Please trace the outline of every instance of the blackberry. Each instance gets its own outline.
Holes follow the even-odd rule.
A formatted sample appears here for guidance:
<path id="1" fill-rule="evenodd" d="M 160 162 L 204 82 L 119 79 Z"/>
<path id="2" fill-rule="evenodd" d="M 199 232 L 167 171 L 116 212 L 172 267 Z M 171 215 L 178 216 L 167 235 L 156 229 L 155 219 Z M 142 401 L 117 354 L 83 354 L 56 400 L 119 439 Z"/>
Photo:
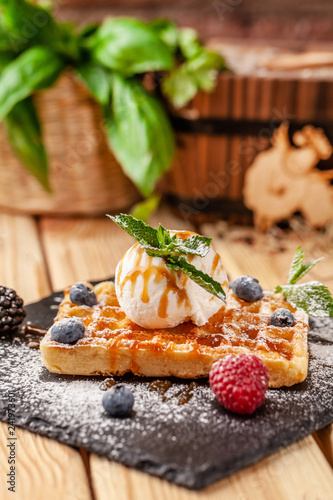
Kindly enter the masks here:
<path id="1" fill-rule="evenodd" d="M 23 301 L 16 293 L 13 289 L 2 286 L 0 286 L 0 332 L 6 332 L 17 328 L 22 322 L 26 314 L 25 310 L 23 308 Z"/>

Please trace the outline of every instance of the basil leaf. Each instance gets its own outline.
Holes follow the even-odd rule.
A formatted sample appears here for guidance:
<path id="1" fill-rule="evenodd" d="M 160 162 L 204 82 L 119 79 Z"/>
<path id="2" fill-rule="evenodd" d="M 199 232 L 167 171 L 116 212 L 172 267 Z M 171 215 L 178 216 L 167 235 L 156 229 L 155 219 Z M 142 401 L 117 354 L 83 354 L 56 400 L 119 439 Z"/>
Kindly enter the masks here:
<path id="1" fill-rule="evenodd" d="M 204 49 L 193 59 L 187 62 L 187 71 L 191 74 L 193 78 L 196 82 L 198 89 L 206 91 L 210 91 L 214 88 L 219 70 L 226 69 L 225 62 L 221 55 Z"/>
<path id="2" fill-rule="evenodd" d="M 92 23 L 83 27 L 81 31 L 78 36 L 79 36 L 79 39 L 84 39 L 89 37 L 95 33 L 100 26 L 100 25 L 96 23 Z"/>
<path id="3" fill-rule="evenodd" d="M 73 24 L 61 24 L 56 22 L 49 9 L 24 0 L 0 0 L 0 4 L 2 8 L 3 22 L 8 31 L 11 48 L 17 53 L 21 52 L 27 48 L 38 45 L 42 45 L 50 47 L 56 52 L 72 59 L 78 59 L 78 43 Z"/>
<path id="4" fill-rule="evenodd" d="M 304 262 L 304 254 L 302 249 L 300 245 L 297 249 L 291 265 L 288 280 L 288 284 L 293 285 L 298 281 L 314 267 L 318 262 L 322 260 L 322 258 L 314 260 L 312 260 L 307 263 Z"/>
<path id="5" fill-rule="evenodd" d="M 166 76 L 162 82 L 162 88 L 163 92 L 169 99 L 176 108 L 184 107 L 196 94 L 199 90 L 210 91 L 214 88 L 218 74 L 218 70 L 225 69 L 224 59 L 219 54 L 200 48 L 200 50 L 194 58 L 185 62 L 180 66 L 172 71 Z"/>
<path id="6" fill-rule="evenodd" d="M 172 52 L 176 51 L 178 44 L 178 31 L 176 25 L 172 22 L 168 20 L 162 19 L 155 19 L 149 23 L 149 26 L 158 36 L 169 48 Z"/>
<path id="7" fill-rule="evenodd" d="M 175 271 L 177 266 L 183 273 L 196 283 L 207 291 L 220 299 L 226 303 L 226 296 L 224 291 L 220 283 L 216 281 L 209 275 L 199 270 L 182 257 L 178 258 L 173 257 L 170 261 L 170 263 L 168 259 L 165 260 L 165 264 Z"/>
<path id="8" fill-rule="evenodd" d="M 7 51 L 0 51 L 0 71 L 2 72 L 4 68 L 14 60 L 14 56 L 11 52 Z"/>
<path id="9" fill-rule="evenodd" d="M 303 284 L 280 286 L 276 287 L 275 291 L 283 293 L 283 294 L 290 304 L 294 306 L 302 309 L 312 316 L 317 317 L 333 317 L 333 299 L 328 289 L 322 283 L 315 281 Z"/>
<path id="10" fill-rule="evenodd" d="M 4 124 L 7 135 L 11 145 L 16 154 L 33 175 L 37 178 L 42 185 L 47 191 L 51 191 L 48 181 L 48 168 L 47 155 L 42 141 L 40 125 L 36 110 L 31 99 L 29 98 L 16 104 L 4 120 Z"/>
<path id="11" fill-rule="evenodd" d="M 125 172 L 136 185 L 144 196 L 149 196 L 152 192 L 157 181 L 170 165 L 174 149 L 174 135 L 169 120 L 161 103 L 154 97 L 143 89 L 136 79 L 125 79 L 121 75 L 114 73 L 111 80 L 111 106 L 105 108 L 106 121 L 105 125 L 110 144 L 113 151 Z"/>
<path id="12" fill-rule="evenodd" d="M 196 95 L 198 88 L 196 81 L 191 73 L 188 72 L 185 63 L 183 65 L 177 68 L 170 72 L 162 81 L 162 91 L 170 101 L 175 108 L 180 108 L 186 105 Z"/>
<path id="13" fill-rule="evenodd" d="M 189 28 L 183 28 L 179 30 L 179 46 L 182 53 L 186 60 L 195 57 L 199 53 L 201 49 L 201 45 L 196 30 Z"/>
<path id="14" fill-rule="evenodd" d="M 76 70 L 78 74 L 81 79 L 89 89 L 94 98 L 99 102 L 104 105 L 108 103 L 110 96 L 111 87 L 110 76 L 110 72 L 105 68 L 93 62 L 87 62 L 76 65 Z"/>
<path id="15" fill-rule="evenodd" d="M 144 200 L 140 202 L 135 205 L 134 206 L 131 211 L 132 212 L 132 216 L 136 218 L 136 219 L 140 219 L 146 222 L 149 218 L 152 213 L 156 211 L 159 205 L 161 200 L 161 196 L 155 194 Z"/>
<path id="16" fill-rule="evenodd" d="M 107 21 L 85 42 L 90 51 L 95 61 L 111 69 L 116 70 L 126 75 L 131 76 L 138 73 L 143 73 L 147 71 L 164 70 L 168 70 L 172 68 L 173 64 L 173 57 L 168 47 L 160 39 L 149 26 L 138 20 L 127 18 L 119 18 Z"/>
<path id="17" fill-rule="evenodd" d="M 60 58 L 52 51 L 46 48 L 39 47 L 35 47 L 28 50 L 19 56 L 2 71 L 0 78 L 0 120 L 2 120 L 16 104 L 30 95 L 35 91 L 51 86 L 57 79 L 64 66 Z"/>

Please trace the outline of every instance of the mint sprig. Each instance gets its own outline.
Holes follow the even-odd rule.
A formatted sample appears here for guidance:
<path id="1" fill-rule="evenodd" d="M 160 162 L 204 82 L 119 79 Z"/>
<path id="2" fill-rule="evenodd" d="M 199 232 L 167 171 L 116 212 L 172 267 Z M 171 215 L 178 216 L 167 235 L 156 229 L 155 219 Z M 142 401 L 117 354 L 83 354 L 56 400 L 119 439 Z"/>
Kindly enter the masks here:
<path id="1" fill-rule="evenodd" d="M 193 255 L 204 257 L 209 253 L 211 240 L 213 239 L 198 235 L 193 235 L 184 240 L 173 235 L 161 225 L 156 229 L 142 221 L 130 215 L 121 214 L 116 216 L 106 215 L 114 222 L 129 234 L 135 238 L 144 248 L 147 254 L 154 257 L 160 257 L 171 270 L 180 270 L 187 276 L 207 291 L 211 293 L 225 302 L 226 296 L 221 284 L 214 280 L 212 277 L 198 269 L 187 261 L 184 256 Z"/>
<path id="2" fill-rule="evenodd" d="M 304 262 L 304 254 L 302 248 L 298 246 L 290 268 L 288 280 L 288 284 L 283 286 L 278 286 L 274 289 L 276 293 L 282 293 L 292 306 L 300 308 L 313 317 L 333 317 L 333 299 L 328 288 L 318 281 L 313 281 L 302 284 L 296 284 L 299 280 L 307 274 L 321 259 L 312 260 L 308 262 Z"/>
<path id="3" fill-rule="evenodd" d="M 296 251 L 295 255 L 291 264 L 288 280 L 288 285 L 294 285 L 298 281 L 313 268 L 316 264 L 322 260 L 322 258 L 316 259 L 317 260 L 312 260 L 306 263 L 304 261 L 304 254 L 300 245 Z"/>

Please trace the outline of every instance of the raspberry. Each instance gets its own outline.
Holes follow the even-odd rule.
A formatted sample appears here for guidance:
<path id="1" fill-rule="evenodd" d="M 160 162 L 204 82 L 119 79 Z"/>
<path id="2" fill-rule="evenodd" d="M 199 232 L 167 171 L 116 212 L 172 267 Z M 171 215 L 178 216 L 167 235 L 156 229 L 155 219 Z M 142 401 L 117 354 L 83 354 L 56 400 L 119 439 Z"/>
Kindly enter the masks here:
<path id="1" fill-rule="evenodd" d="M 256 356 L 249 354 L 241 354 L 236 356 L 229 355 L 214 363 L 209 374 L 209 380 L 210 386 L 219 402 L 227 409 L 233 412 L 241 414 L 252 414 L 264 401 L 266 391 L 268 387 L 269 376 L 267 368 L 261 360 Z"/>

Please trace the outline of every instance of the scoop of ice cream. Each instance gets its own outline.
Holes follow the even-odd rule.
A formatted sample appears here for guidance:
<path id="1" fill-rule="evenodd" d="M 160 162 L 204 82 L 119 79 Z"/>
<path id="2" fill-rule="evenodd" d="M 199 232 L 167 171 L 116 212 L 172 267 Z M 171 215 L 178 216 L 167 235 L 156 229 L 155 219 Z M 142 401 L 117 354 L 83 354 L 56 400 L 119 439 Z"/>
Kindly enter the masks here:
<path id="1" fill-rule="evenodd" d="M 161 258 L 149 256 L 140 244 L 136 243 L 125 254 L 117 266 L 115 281 L 117 298 L 122 309 L 131 320 L 142 327 L 150 329 L 171 328 L 185 321 L 192 320 L 198 327 L 203 325 L 224 305 L 221 300 L 205 290 L 184 274 L 181 270 L 176 271 L 169 269 Z M 184 257 L 194 266 L 209 275 L 219 282 L 226 294 L 228 287 L 227 277 L 219 254 L 211 247 L 206 256 L 202 257 L 192 255 Z M 196 233 L 184 231 L 174 231 L 170 234 L 176 234 L 184 239 Z"/>

